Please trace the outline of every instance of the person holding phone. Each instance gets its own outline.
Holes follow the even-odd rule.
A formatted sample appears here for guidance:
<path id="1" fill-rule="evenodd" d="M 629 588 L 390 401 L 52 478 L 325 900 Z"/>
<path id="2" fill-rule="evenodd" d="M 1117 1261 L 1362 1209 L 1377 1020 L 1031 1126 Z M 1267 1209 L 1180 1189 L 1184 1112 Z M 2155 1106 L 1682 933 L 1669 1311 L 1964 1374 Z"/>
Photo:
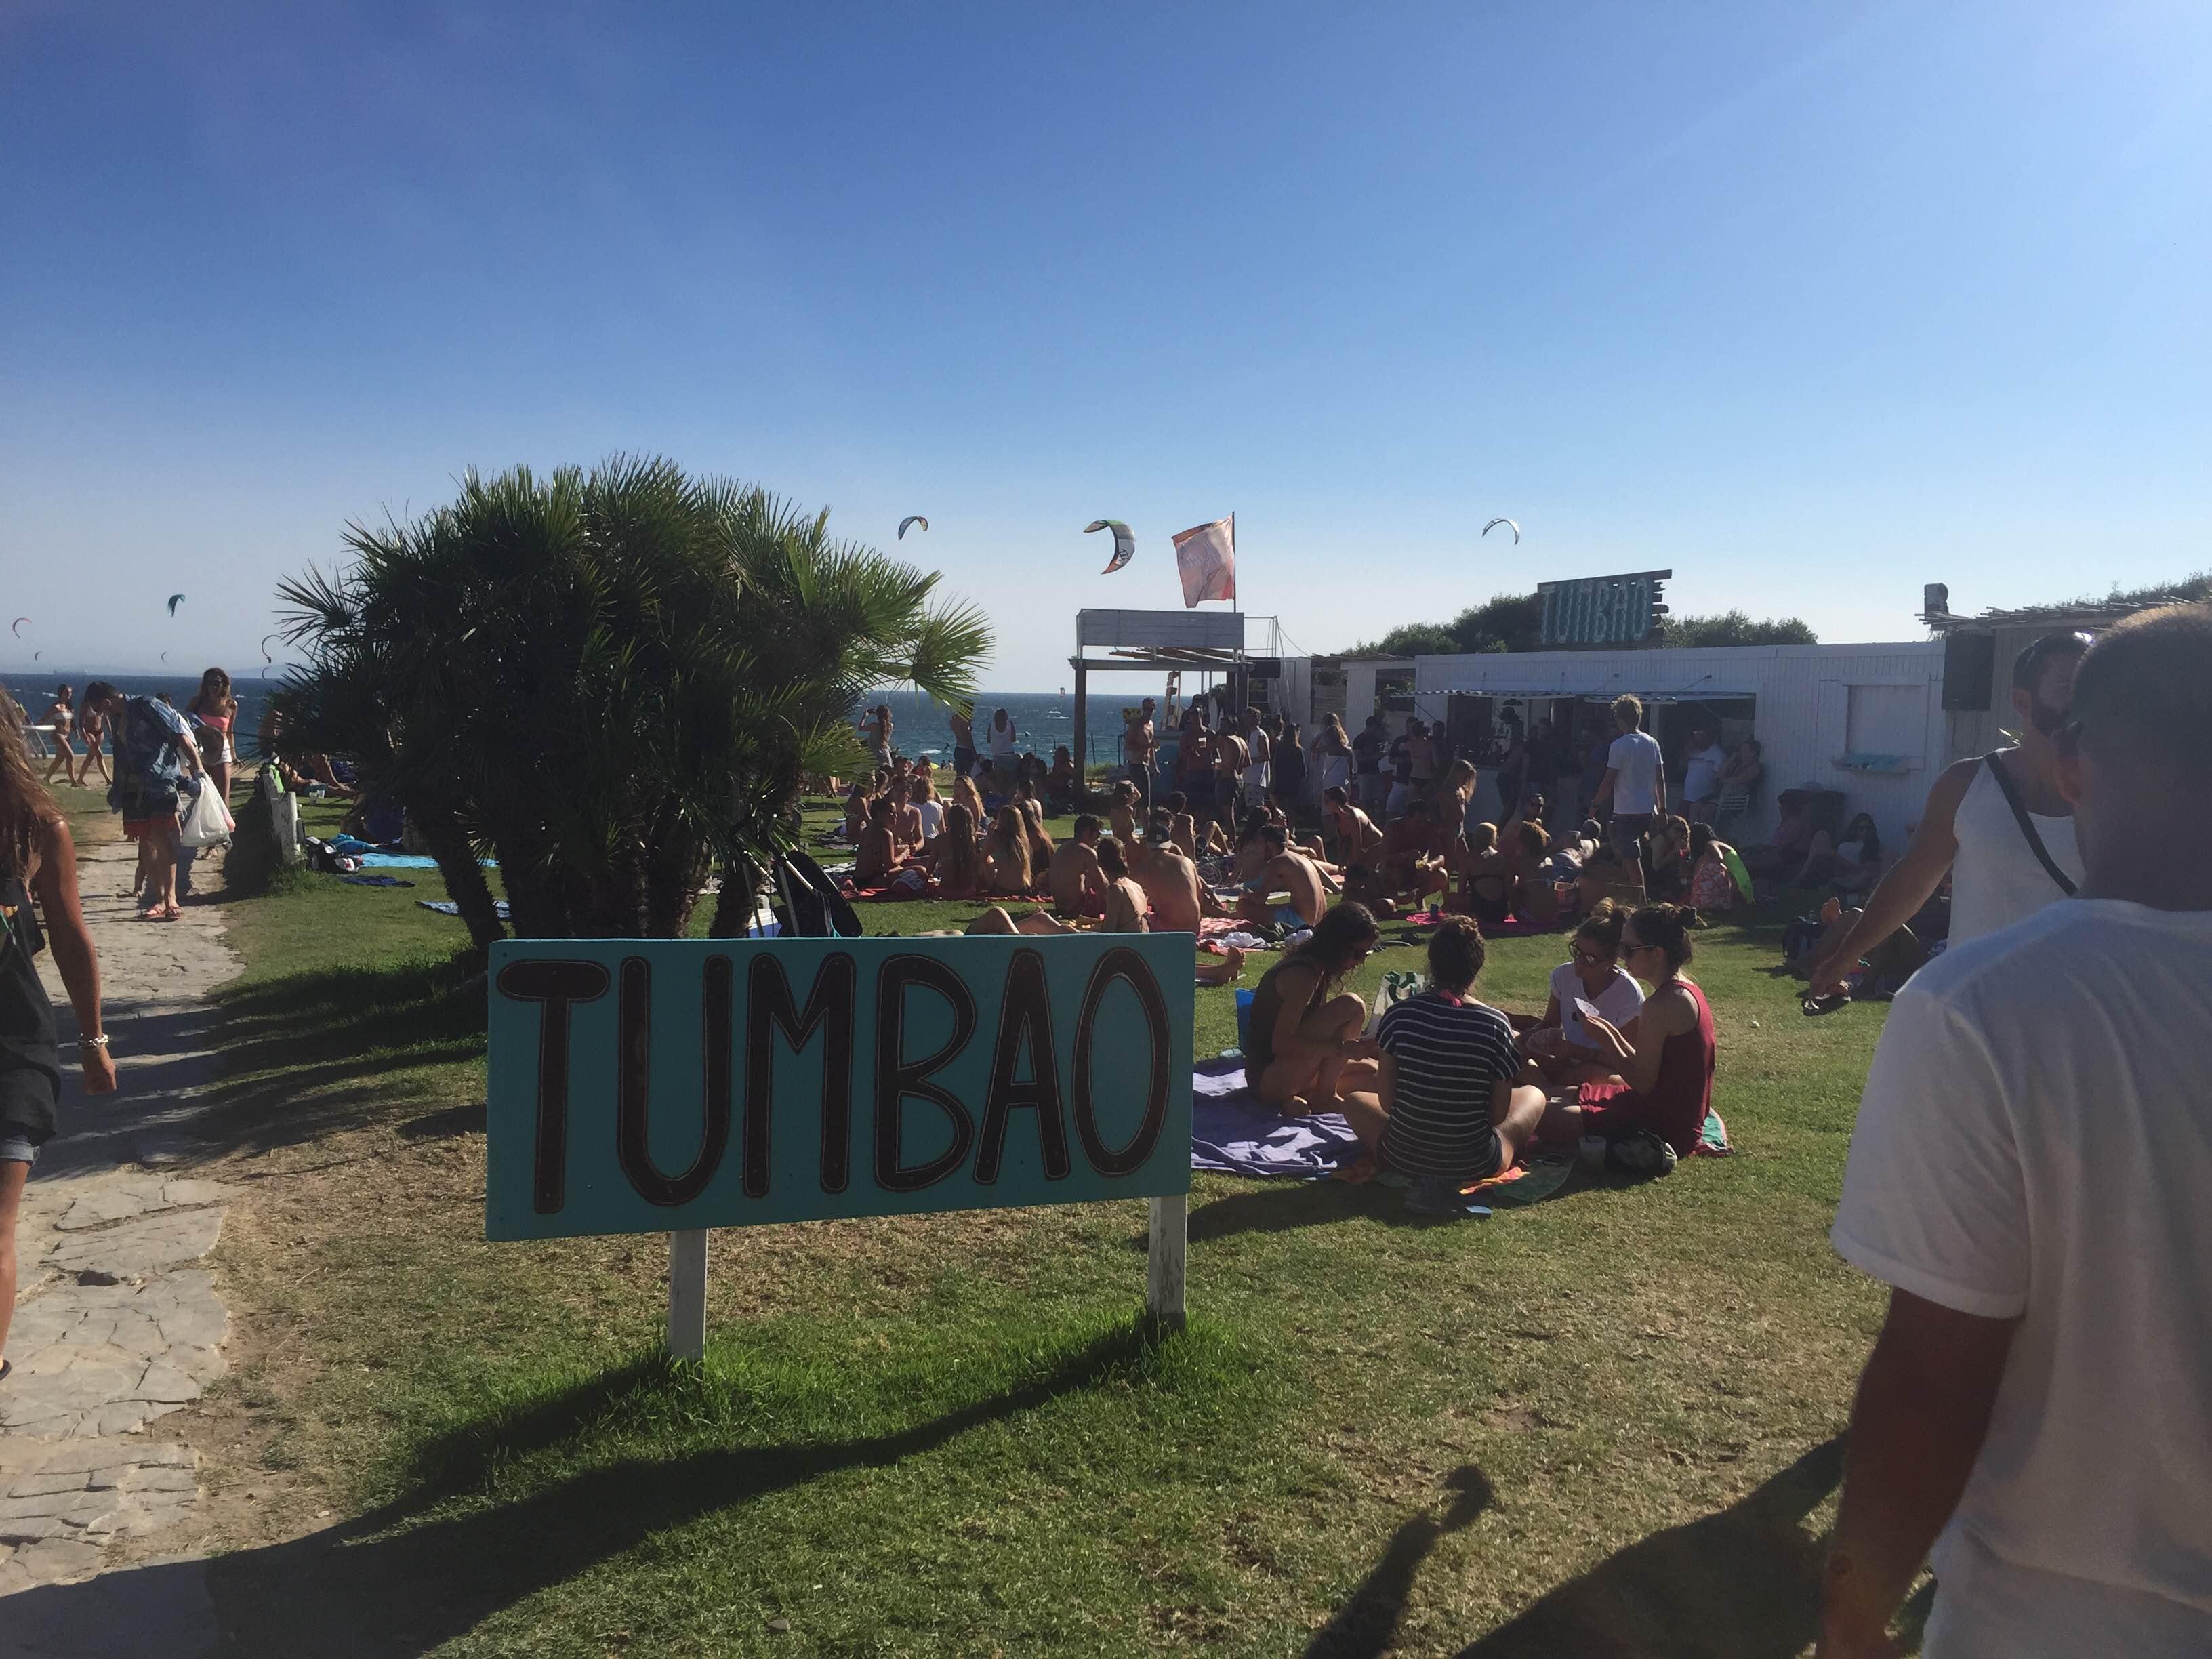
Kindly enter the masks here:
<path id="1" fill-rule="evenodd" d="M 13 1368 L 4 1355 L 17 1283 L 16 1224 L 30 1168 L 56 1129 L 61 1080 L 59 1044 L 52 1009 L 34 959 L 46 944 L 37 914 L 43 909 L 58 968 L 70 994 L 77 1021 L 79 1062 L 88 1095 L 112 1091 L 116 1078 L 102 1025 L 98 958 L 79 905 L 75 849 L 65 818 L 33 770 L 23 732 L 10 707 L 0 721 L 0 1380 Z"/>

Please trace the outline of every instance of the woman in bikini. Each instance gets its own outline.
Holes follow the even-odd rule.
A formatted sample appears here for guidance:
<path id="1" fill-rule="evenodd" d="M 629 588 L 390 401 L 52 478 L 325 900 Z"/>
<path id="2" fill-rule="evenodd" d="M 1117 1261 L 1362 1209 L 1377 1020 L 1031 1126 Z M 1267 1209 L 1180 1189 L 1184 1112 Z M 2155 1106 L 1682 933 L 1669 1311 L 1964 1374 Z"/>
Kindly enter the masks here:
<path id="1" fill-rule="evenodd" d="M 973 900 L 984 891 L 985 860 L 983 849 L 975 835 L 975 817 L 966 806 L 957 802 L 945 808 L 943 830 L 935 843 L 932 855 L 939 896 L 949 900 Z"/>
<path id="2" fill-rule="evenodd" d="M 238 708 L 228 674 L 218 666 L 206 670 L 198 689 L 183 712 L 199 728 L 194 734 L 209 777 L 227 808 L 229 799 L 229 786 L 236 756 L 232 733 Z"/>
<path id="3" fill-rule="evenodd" d="M 1018 806 L 1028 846 L 1031 871 L 1040 879 L 1050 866 L 1055 846 L 1053 837 L 1046 831 L 1042 803 L 1032 794 L 1019 800 Z"/>
<path id="4" fill-rule="evenodd" d="M 1376 1073 L 1373 1044 L 1363 1037 L 1368 1011 L 1360 996 L 1338 988 L 1368 959 L 1381 940 L 1373 915 L 1358 903 L 1346 901 L 1323 913 L 1305 943 L 1286 954 L 1256 985 L 1244 1053 L 1246 1079 L 1264 1104 L 1285 1111 L 1334 1110 L 1341 1097 L 1358 1088 L 1372 1089 Z"/>
<path id="5" fill-rule="evenodd" d="M 80 787 L 88 787 L 92 770 L 96 765 L 104 783 L 112 783 L 103 748 L 106 724 L 104 716 L 97 710 L 88 708 L 80 714 L 76 722 L 78 733 L 85 745 L 85 755 L 77 773 Z"/>
<path id="6" fill-rule="evenodd" d="M 1021 813 L 1012 805 L 1001 806 L 983 841 L 984 872 L 981 890 L 984 893 L 1015 896 L 1030 896 L 1034 884 L 1028 837 Z"/>
<path id="7" fill-rule="evenodd" d="M 70 738 L 75 716 L 72 706 L 73 688 L 66 684 L 58 686 L 42 721 L 52 727 L 55 752 L 46 772 L 44 781 L 50 785 L 58 770 L 73 787 L 81 783 Z"/>

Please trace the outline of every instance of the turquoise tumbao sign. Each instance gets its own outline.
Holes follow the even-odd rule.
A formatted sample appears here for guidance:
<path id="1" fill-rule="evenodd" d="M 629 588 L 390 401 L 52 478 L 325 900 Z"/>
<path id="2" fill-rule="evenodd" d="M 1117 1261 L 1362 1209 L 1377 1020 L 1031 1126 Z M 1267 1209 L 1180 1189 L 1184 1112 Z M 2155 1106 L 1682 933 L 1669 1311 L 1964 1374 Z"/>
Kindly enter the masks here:
<path id="1" fill-rule="evenodd" d="M 657 1231 L 1183 1194 L 1189 1188 L 1194 998 L 1190 935 L 1078 934 L 927 939 L 501 941 L 491 947 L 487 1237 L 510 1239 Z"/>

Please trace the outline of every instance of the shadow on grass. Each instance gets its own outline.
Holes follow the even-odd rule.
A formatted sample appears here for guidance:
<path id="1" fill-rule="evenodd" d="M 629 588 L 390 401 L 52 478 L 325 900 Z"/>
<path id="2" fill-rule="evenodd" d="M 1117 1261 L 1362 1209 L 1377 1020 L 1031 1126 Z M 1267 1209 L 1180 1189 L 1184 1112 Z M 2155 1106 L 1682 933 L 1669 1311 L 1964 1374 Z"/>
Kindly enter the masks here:
<path id="1" fill-rule="evenodd" d="M 343 1524 L 291 1542 L 225 1555 L 204 1565 L 228 1655 L 306 1653 L 343 1658 L 423 1652 L 468 1632 L 489 1616 L 633 1549 L 655 1534 L 844 1470 L 887 1467 L 1144 1365 L 1159 1344 L 1134 1322 L 1107 1331 L 1032 1379 L 912 1427 L 878 1435 L 702 1449 L 661 1460 L 629 1456 L 595 1466 L 510 1502 L 440 1510 L 441 1501 L 536 1453 L 603 1431 L 648 1431 L 659 1422 L 689 1422 L 711 1382 L 685 1368 L 643 1360 L 512 1412 L 501 1412 L 434 1442 L 417 1459 L 417 1491 Z M 200 1571 L 197 1563 L 132 1568 L 87 1583 L 22 1590 L 9 1605 L 33 1628 L 66 1631 L 104 1597 L 154 1594 L 147 1577 Z"/>
<path id="2" fill-rule="evenodd" d="M 1445 1484 L 1458 1494 L 1440 1519 L 1425 1514 L 1401 1525 L 1374 1569 L 1304 1650 L 1306 1659 L 1366 1659 L 1386 1653 L 1392 1647 L 1406 1602 L 1420 1566 L 1443 1535 L 1463 1529 L 1493 1502 L 1494 1493 L 1490 1482 L 1478 1468 L 1466 1464 L 1448 1477 Z"/>
<path id="3" fill-rule="evenodd" d="M 383 966 L 322 969 L 248 984 L 220 995 L 224 1077 L 206 1093 L 210 1109 L 195 1126 L 203 1139 L 223 1150 L 264 1151 L 377 1121 L 399 1103 L 374 1080 L 402 1071 L 471 1065 L 484 1054 L 485 1009 L 476 956 L 465 949 L 447 957 L 426 957 Z M 418 1118 L 407 1130 L 416 1138 L 482 1128 L 480 1103 Z"/>
<path id="4" fill-rule="evenodd" d="M 1706 1659 L 1793 1659 L 1816 1638 L 1824 1540 L 1802 1523 L 1841 1483 L 1844 1443 L 1840 1435 L 1813 1449 L 1724 1510 L 1643 1539 L 1545 1595 L 1523 1614 L 1466 1648 L 1459 1659 L 1535 1659 L 1570 1654 L 1598 1659 L 1632 1656 L 1703 1656 Z M 1908 1623 L 1925 1618 L 1925 1597 L 1908 1614 Z"/>
<path id="5" fill-rule="evenodd" d="M 1477 1218 L 1434 1217 L 1407 1210 L 1405 1189 L 1376 1181 L 1359 1182 L 1325 1179 L 1293 1183 L 1276 1180 L 1198 1206 L 1188 1212 L 1187 1237 L 1194 1243 L 1256 1233 L 1279 1232 L 1360 1218 L 1414 1229 L 1481 1224 Z M 1534 1202 L 1547 1204 L 1589 1192 L 1641 1184 L 1641 1180 L 1595 1181 L 1577 1177 Z M 1148 1234 L 1138 1233 L 1131 1241 L 1138 1249 L 1148 1246 Z M 1493 1200 L 1478 1196 L 1466 1202 L 1486 1205 Z"/>

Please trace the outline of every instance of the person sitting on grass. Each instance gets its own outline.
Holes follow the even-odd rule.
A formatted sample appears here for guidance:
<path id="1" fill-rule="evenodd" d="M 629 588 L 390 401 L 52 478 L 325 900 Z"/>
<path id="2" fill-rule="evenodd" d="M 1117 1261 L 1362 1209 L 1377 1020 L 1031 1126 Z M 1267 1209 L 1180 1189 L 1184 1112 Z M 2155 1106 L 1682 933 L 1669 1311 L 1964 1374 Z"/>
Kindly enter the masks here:
<path id="1" fill-rule="evenodd" d="M 913 803 L 913 787 L 908 776 L 895 777 L 887 793 L 892 807 L 891 827 L 895 841 L 903 857 L 910 857 L 920 851 L 925 841 L 921 814 Z"/>
<path id="2" fill-rule="evenodd" d="M 984 854 L 975 833 L 975 817 L 966 805 L 956 802 L 945 809 L 945 828 L 933 848 L 932 860 L 939 896 L 946 899 L 966 900 L 975 898 L 984 890 Z"/>
<path id="3" fill-rule="evenodd" d="M 1549 927 L 1559 919 L 1562 909 L 1561 899 L 1548 866 L 1549 836 L 1540 823 L 1532 821 L 1521 823 L 1515 835 L 1518 844 L 1517 878 L 1515 884 L 1514 915 L 1522 921 L 1540 927 Z"/>
<path id="4" fill-rule="evenodd" d="M 1100 823 L 1095 816 L 1085 814 L 1076 818 L 1072 839 L 1056 845 L 1047 866 L 1047 880 L 1056 915 L 1065 917 L 1097 917 L 1106 915 L 1108 878 L 1102 869 L 1104 848 L 1111 846 L 1116 867 L 1122 866 L 1118 844 L 1100 842 Z"/>
<path id="5" fill-rule="evenodd" d="M 1130 876 L 1118 842 L 1097 840 L 1098 827 L 1095 819 L 1078 820 L 1075 833 L 1079 842 L 1086 821 L 1096 848 L 1091 860 L 1102 884 L 1099 912 L 1105 933 L 1143 933 L 1151 931 L 1147 918 L 1150 906 L 1146 890 Z"/>
<path id="6" fill-rule="evenodd" d="M 1028 843 L 1030 866 L 1034 876 L 1041 882 L 1049 866 L 1056 843 L 1045 828 L 1042 802 L 1033 795 L 1023 798 L 1016 803 Z"/>
<path id="7" fill-rule="evenodd" d="M 1861 894 L 1869 891 L 1880 877 L 1883 860 L 1878 830 L 1870 816 L 1862 811 L 1850 820 L 1838 842 L 1824 831 L 1815 831 L 1811 837 L 1806 859 L 1791 884 L 1802 887 L 1829 886 L 1844 892 Z"/>
<path id="8" fill-rule="evenodd" d="M 1033 892 L 1034 880 L 1027 833 L 1019 811 L 1011 804 L 1000 806 L 984 840 L 984 893 L 1027 897 Z"/>
<path id="9" fill-rule="evenodd" d="M 1500 847 L 1498 826 L 1484 821 L 1469 830 L 1459 866 L 1460 888 L 1449 906 L 1453 911 L 1474 916 L 1480 924 L 1494 927 L 1503 923 L 1510 913 L 1518 874 L 1516 860 Z"/>
<path id="10" fill-rule="evenodd" d="M 1138 813 L 1140 804 L 1139 793 L 1135 782 L 1124 778 L 1115 784 L 1112 790 L 1109 821 L 1113 835 L 1126 844 L 1138 840 L 1140 832 Z"/>
<path id="11" fill-rule="evenodd" d="M 1073 811 L 1078 779 L 1070 749 L 1065 744 L 1056 746 L 1050 770 L 1046 780 L 1046 793 L 1048 801 L 1055 817 Z"/>
<path id="12" fill-rule="evenodd" d="M 1569 960 L 1551 973 L 1547 1008 L 1534 1027 L 1522 1034 L 1522 1047 L 1546 1077 L 1555 1084 L 1610 1079 L 1615 1069 L 1609 1053 L 1601 1052 L 1576 1006 L 1586 1000 L 1618 1027 L 1628 1029 L 1644 1006 L 1644 992 L 1635 979 L 1620 966 L 1620 951 L 1628 911 L 1606 898 L 1584 919 L 1571 943 Z"/>
<path id="13" fill-rule="evenodd" d="M 1583 1016 L 1583 1024 L 1595 1040 L 1602 1062 L 1615 1068 L 1611 1079 L 1582 1083 L 1547 1107 L 1542 1127 L 1547 1139 L 1596 1136 L 1613 1142 L 1648 1132 L 1668 1149 L 1658 1173 L 1695 1149 L 1710 1114 L 1717 1041 L 1711 1009 L 1701 989 L 1683 973 L 1693 956 L 1692 932 L 1699 919 L 1690 907 L 1654 903 L 1634 911 L 1622 933 L 1621 964 L 1653 988 L 1626 1034 L 1608 1019 Z"/>
<path id="14" fill-rule="evenodd" d="M 1652 900 L 1673 902 L 1681 902 L 1687 895 L 1692 872 L 1690 851 L 1691 827 L 1686 817 L 1677 815 L 1660 815 L 1645 837 L 1646 887 Z"/>
<path id="15" fill-rule="evenodd" d="M 1435 819 L 1425 808 L 1389 821 L 1372 861 L 1375 876 L 1375 893 L 1382 914 L 1392 914 L 1400 903 L 1418 910 L 1425 908 L 1431 895 L 1447 892 L 1451 878 L 1436 849 Z"/>
<path id="16" fill-rule="evenodd" d="M 1324 792 L 1322 816 L 1324 844 L 1333 842 L 1334 860 L 1346 871 L 1347 883 L 1364 884 L 1368 878 L 1374 857 L 1382 842 L 1382 832 L 1363 809 L 1353 804 L 1346 788 L 1336 785 Z"/>
<path id="17" fill-rule="evenodd" d="M 854 879 L 855 887 L 864 890 L 886 887 L 906 860 L 906 850 L 899 842 L 896 829 L 896 804 L 888 793 L 871 802 L 868 823 L 859 840 Z"/>
<path id="18" fill-rule="evenodd" d="M 1268 826 L 1261 832 L 1268 855 L 1256 877 L 1245 884 L 1237 914 L 1254 926 L 1276 925 L 1288 932 L 1316 926 L 1328 905 L 1328 888 L 1323 872 L 1310 859 L 1288 847 L 1286 833 L 1279 826 Z M 1269 896 L 1280 890 L 1289 893 L 1290 902 L 1279 906 L 1271 903 Z"/>
<path id="19" fill-rule="evenodd" d="M 1244 1057 L 1246 1079 L 1263 1105 L 1295 1113 L 1335 1109 L 1345 1093 L 1373 1087 L 1377 1074 L 1373 1045 L 1363 1037 L 1368 1010 L 1360 996 L 1338 988 L 1368 959 L 1381 940 L 1374 917 L 1364 906 L 1347 901 L 1328 911 L 1302 945 L 1286 953 L 1258 982 L 1250 1010 Z"/>
<path id="20" fill-rule="evenodd" d="M 1776 799 L 1781 818 L 1768 843 L 1744 849 L 1745 864 L 1755 877 L 1785 878 L 1802 867 L 1810 850 L 1814 834 L 1809 799 L 1802 790 L 1786 789 Z"/>
<path id="21" fill-rule="evenodd" d="M 1198 822 L 1190 810 L 1187 795 L 1178 789 L 1166 798 L 1170 840 L 1183 856 L 1195 863 L 1201 855 L 1214 856 L 1230 850 L 1217 826 L 1210 817 L 1206 821 L 1206 840 L 1201 843 L 1198 837 Z"/>
<path id="22" fill-rule="evenodd" d="M 1522 1064 L 1510 1024 L 1504 1015 L 1473 999 L 1473 988 L 1485 963 L 1484 940 L 1473 918 L 1450 915 L 1438 926 L 1428 945 L 1429 990 L 1395 1004 L 1382 1015 L 1376 1039 L 1377 1073 L 1374 1087 L 1344 1095 L 1341 1109 L 1363 1146 L 1382 1168 L 1413 1177 L 1407 1207 L 1431 1213 L 1462 1213 L 1461 1188 L 1510 1168 L 1534 1134 L 1547 1107 L 1542 1090 L 1519 1083 Z"/>
<path id="23" fill-rule="evenodd" d="M 1203 916 L 1222 914 L 1192 861 L 1174 843 L 1169 831 L 1156 824 L 1147 831 L 1146 841 L 1140 844 L 1141 856 L 1131 873 L 1146 891 L 1157 931 L 1199 933 Z"/>
<path id="24" fill-rule="evenodd" d="M 1717 914 L 1750 902 L 1748 872 L 1739 881 L 1735 866 L 1741 864 L 1735 848 L 1719 839 L 1710 823 L 1699 823 L 1692 827 L 1691 840 L 1692 870 L 1689 902 L 1702 915 Z"/>

